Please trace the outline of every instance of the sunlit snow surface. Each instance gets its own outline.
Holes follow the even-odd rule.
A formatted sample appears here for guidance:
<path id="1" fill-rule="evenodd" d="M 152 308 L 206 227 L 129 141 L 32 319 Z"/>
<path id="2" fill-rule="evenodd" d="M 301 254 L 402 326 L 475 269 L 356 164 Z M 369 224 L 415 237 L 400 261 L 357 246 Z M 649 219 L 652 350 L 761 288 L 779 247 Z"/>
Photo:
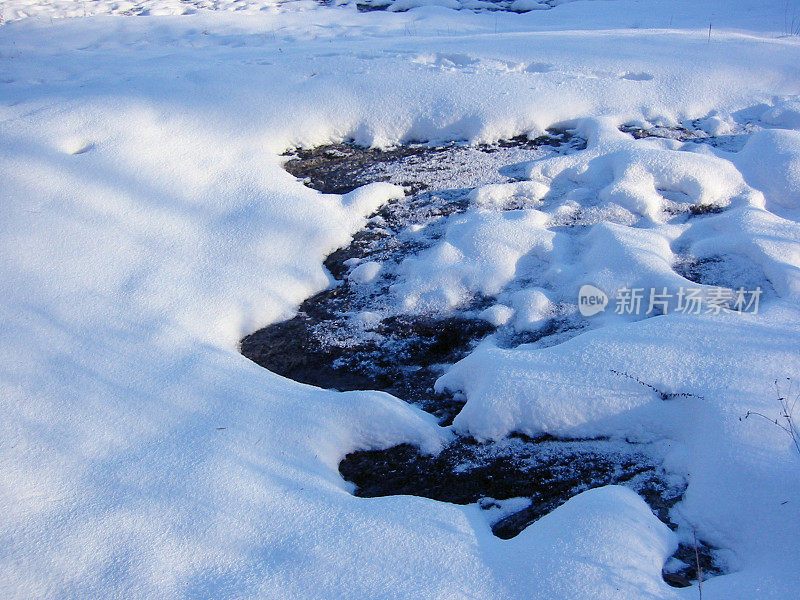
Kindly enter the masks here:
<path id="1" fill-rule="evenodd" d="M 321 5 L 334 8 L 343 7 L 355 7 L 360 11 L 383 10 L 393 12 L 407 11 L 413 8 L 429 6 L 472 11 L 508 11 L 520 13 L 536 10 L 546 10 L 574 0 L 4 0 L 4 11 L 2 15 L 7 21 L 37 16 L 61 18 L 113 14 L 127 16 L 147 16 L 192 15 L 199 11 L 233 11 L 241 13 L 275 12 L 280 10 L 299 11 L 313 10 Z"/>
<path id="2" fill-rule="evenodd" d="M 681 257 L 724 258 L 731 274 L 745 273 L 769 289 L 758 315 L 669 315 L 643 319 L 603 318 L 591 330 L 550 348 L 481 346 L 442 377 L 438 387 L 462 390 L 468 401 L 453 426 L 483 439 L 513 432 L 608 436 L 668 446 L 664 466 L 690 484 L 673 517 L 725 552 L 729 574 L 705 582 L 703 598 L 789 598 L 798 596 L 800 461 L 785 433 L 766 421 L 739 420 L 749 409 L 777 417 L 777 399 L 800 374 L 800 45 L 792 30 L 792 3 L 653 1 L 572 2 L 523 14 L 425 7 L 403 12 L 359 12 L 355 6 L 271 5 L 268 10 L 214 11 L 167 2 L 115 2 L 145 7 L 144 16 L 82 16 L 107 3 L 12 0 L 0 7 L 0 182 L 0 596 L 7 598 L 696 598 L 697 589 L 675 590 L 663 583 L 660 569 L 679 541 L 636 494 L 613 485 L 581 493 L 509 541 L 495 539 L 480 509 L 405 496 L 368 499 L 352 497 L 336 466 L 351 451 L 410 443 L 434 453 L 453 436 L 428 415 L 384 393 L 325 391 L 277 377 L 240 356 L 237 341 L 263 325 L 290 317 L 302 300 L 330 285 L 323 258 L 348 242 L 380 205 L 401 192 L 385 183 L 343 197 L 311 191 L 281 168 L 283 151 L 346 140 L 383 147 L 411 140 L 489 142 L 567 124 L 589 140 L 586 151 L 531 162 L 516 174 L 529 181 L 481 187 L 473 199 L 483 206 L 444 234 L 459 253 L 436 251 L 404 266 L 408 287 L 395 290 L 403 305 L 488 288 L 502 292 L 534 250 L 549 276 L 532 284 L 552 302 L 584 278 L 600 285 L 678 285 L 685 281 Z M 619 130 L 648 124 L 673 129 L 686 124 L 727 140 L 719 145 L 641 138 Z M 520 190 L 541 200 L 514 228 L 493 208 Z M 724 210 L 684 221 L 674 218 L 674 205 L 720 205 Z M 534 318 L 543 298 L 522 294 L 504 304 Z M 677 397 L 669 401 L 611 370 L 629 373 Z M 555 241 L 575 219 L 585 232 Z"/>

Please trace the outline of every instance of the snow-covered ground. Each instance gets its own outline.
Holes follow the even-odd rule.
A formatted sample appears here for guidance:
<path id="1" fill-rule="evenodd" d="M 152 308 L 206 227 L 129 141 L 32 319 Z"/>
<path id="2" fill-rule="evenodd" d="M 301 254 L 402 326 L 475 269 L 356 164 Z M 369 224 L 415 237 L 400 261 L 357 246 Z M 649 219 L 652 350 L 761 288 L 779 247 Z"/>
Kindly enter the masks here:
<path id="1" fill-rule="evenodd" d="M 272 2 L 6 0 L 0 34 L 0 595 L 4 598 L 694 598 L 698 588 L 671 589 L 660 574 L 679 540 L 632 491 L 613 486 L 583 492 L 507 542 L 494 537 L 480 509 L 413 497 L 355 498 L 336 467 L 348 451 L 411 442 L 432 453 L 458 432 L 494 439 L 513 432 L 608 436 L 658 442 L 671 446 L 665 467 L 690 483 L 673 519 L 720 549 L 729 573 L 704 582 L 704 599 L 794 598 L 800 595 L 800 457 L 785 432 L 762 419 L 741 419 L 749 410 L 779 417 L 775 379 L 784 394 L 800 384 L 800 6 L 794 1 L 581 0 L 523 14 L 426 6 L 403 12 Z M 284 150 L 350 139 L 380 147 L 408 140 L 489 142 L 560 125 L 572 127 L 588 140 L 587 150 L 517 166 L 526 181 L 482 187 L 473 194 L 474 207 L 449 224 L 442 243 L 403 263 L 396 306 L 445 310 L 473 292 L 495 295 L 499 307 L 487 315 L 530 331 L 555 306 L 576 305 L 580 285 L 669 289 L 692 286 L 676 266 L 684 256 L 718 265 L 716 287 L 740 277 L 764 289 L 757 314 L 596 315 L 586 332 L 555 346 L 500 348 L 488 341 L 440 378 L 438 388 L 464 391 L 468 402 L 451 429 L 439 427 L 432 416 L 382 392 L 329 392 L 281 378 L 241 357 L 237 341 L 262 326 L 291 316 L 301 301 L 331 283 L 321 261 L 363 226 L 368 215 L 401 191 L 389 184 L 374 184 L 344 196 L 315 193 L 280 168 Z M 717 145 L 631 136 L 618 128 L 689 124 L 717 138 Z M 503 212 L 498 209 L 509 196 L 525 199 L 525 209 Z M 668 401 L 620 372 L 629 374 L 674 397 Z M 714 210 L 688 219 L 684 209 L 711 206 Z"/>

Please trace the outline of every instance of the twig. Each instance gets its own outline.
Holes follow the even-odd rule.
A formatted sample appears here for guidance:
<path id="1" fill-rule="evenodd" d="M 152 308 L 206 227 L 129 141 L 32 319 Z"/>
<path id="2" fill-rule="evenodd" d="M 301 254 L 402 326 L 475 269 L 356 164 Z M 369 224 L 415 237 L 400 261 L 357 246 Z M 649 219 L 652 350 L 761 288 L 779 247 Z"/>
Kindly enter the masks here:
<path id="1" fill-rule="evenodd" d="M 677 393 L 665 392 L 653 385 L 643 381 L 637 377 L 626 372 L 618 371 L 614 369 L 609 369 L 613 373 L 628 378 L 655 392 L 665 401 L 677 398 L 686 397 L 703 398 L 697 395 L 686 392 Z"/>
<path id="2" fill-rule="evenodd" d="M 790 437 L 797 452 L 800 454 L 800 432 L 794 422 L 794 410 L 800 398 L 800 392 L 791 400 L 781 394 L 777 378 L 774 383 L 780 407 L 779 416 L 775 418 L 771 418 L 760 412 L 748 410 L 744 417 L 745 420 L 751 416 L 757 416 L 771 423 L 776 426 Z M 789 382 L 789 388 L 791 391 L 791 378 L 786 378 Z M 781 419 L 786 422 L 781 423 Z"/>
<path id="3" fill-rule="evenodd" d="M 702 590 L 703 579 L 702 568 L 700 562 L 698 544 L 696 530 L 693 526 L 694 548 L 695 557 L 696 565 L 696 572 L 698 580 L 698 591 L 700 600 L 702 600 L 703 595 Z"/>

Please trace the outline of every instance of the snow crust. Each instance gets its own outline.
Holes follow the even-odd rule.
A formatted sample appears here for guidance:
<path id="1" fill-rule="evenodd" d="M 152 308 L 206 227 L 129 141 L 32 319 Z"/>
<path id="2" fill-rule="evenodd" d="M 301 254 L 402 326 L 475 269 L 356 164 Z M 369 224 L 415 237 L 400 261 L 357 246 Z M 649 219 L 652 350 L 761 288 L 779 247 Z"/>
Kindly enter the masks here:
<path id="1" fill-rule="evenodd" d="M 454 427 L 484 438 L 515 431 L 662 440 L 673 448 L 665 468 L 686 476 L 690 486 L 674 517 L 725 551 L 731 573 L 704 583 L 704 598 L 788 598 L 798 596 L 799 457 L 774 425 L 738 418 L 751 409 L 777 416 L 773 381 L 799 373 L 800 272 L 798 122 L 800 45 L 783 31 L 784 7 L 760 2 L 574 2 L 524 15 L 459 11 L 429 6 L 405 12 L 358 13 L 353 6 L 329 8 L 309 3 L 220 2 L 220 12 L 166 0 L 86 3 L 12 0 L 4 2 L 0 41 L 0 290 L 0 596 L 7 598 L 677 598 L 697 595 L 667 587 L 659 573 L 678 540 L 632 492 L 612 486 L 580 494 L 508 542 L 493 537 L 481 510 L 410 497 L 355 499 L 336 469 L 346 452 L 410 442 L 434 453 L 454 433 L 386 393 L 324 391 L 279 378 L 237 354 L 240 336 L 292 314 L 303 299 L 331 284 L 322 259 L 348 241 L 374 209 L 401 191 L 382 183 L 340 197 L 310 191 L 280 168 L 283 150 L 351 138 L 380 147 L 411 139 L 489 141 L 567 124 L 590 140 L 586 151 L 514 167 L 524 181 L 479 189 L 468 212 L 450 222 L 442 243 L 407 261 L 391 300 L 411 310 L 449 310 L 475 291 L 498 296 L 486 319 L 534 331 L 551 312 L 570 309 L 581 284 L 667 286 L 687 284 L 675 268 L 679 257 L 723 258 L 720 277 L 728 282 L 742 271 L 766 290 L 760 314 L 598 318 L 585 333 L 559 346 L 500 348 L 489 341 L 441 377 L 438 387 L 463 391 L 468 400 Z M 726 137 L 719 147 L 633 137 L 618 130 L 625 123 L 678 124 L 695 120 L 711 135 Z M 675 219 L 671 208 L 721 206 L 722 213 Z M 610 369 L 633 375 L 666 392 L 692 394 L 668 400 Z M 87 14 L 144 8 L 141 16 L 82 16 Z M 523 209 L 499 211 L 510 197 L 527 203 Z"/>

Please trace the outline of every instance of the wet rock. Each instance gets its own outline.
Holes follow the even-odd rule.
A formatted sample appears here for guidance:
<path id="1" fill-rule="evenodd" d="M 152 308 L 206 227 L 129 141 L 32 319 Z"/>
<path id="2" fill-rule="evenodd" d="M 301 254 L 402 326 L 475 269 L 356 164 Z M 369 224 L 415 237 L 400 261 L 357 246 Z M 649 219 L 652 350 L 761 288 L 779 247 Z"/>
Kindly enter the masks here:
<path id="1" fill-rule="evenodd" d="M 363 185 L 376 181 L 386 181 L 390 178 L 387 174 L 374 176 L 367 170 L 375 165 L 398 162 L 404 158 L 425 153 L 430 156 L 443 152 L 445 148 L 427 148 L 423 146 L 401 146 L 395 149 L 385 150 L 361 147 L 351 143 L 343 143 L 318 147 L 313 149 L 297 149 L 292 152 L 295 156 L 287 161 L 284 165 L 285 170 L 304 182 L 307 186 L 324 193 L 345 194 Z"/>

